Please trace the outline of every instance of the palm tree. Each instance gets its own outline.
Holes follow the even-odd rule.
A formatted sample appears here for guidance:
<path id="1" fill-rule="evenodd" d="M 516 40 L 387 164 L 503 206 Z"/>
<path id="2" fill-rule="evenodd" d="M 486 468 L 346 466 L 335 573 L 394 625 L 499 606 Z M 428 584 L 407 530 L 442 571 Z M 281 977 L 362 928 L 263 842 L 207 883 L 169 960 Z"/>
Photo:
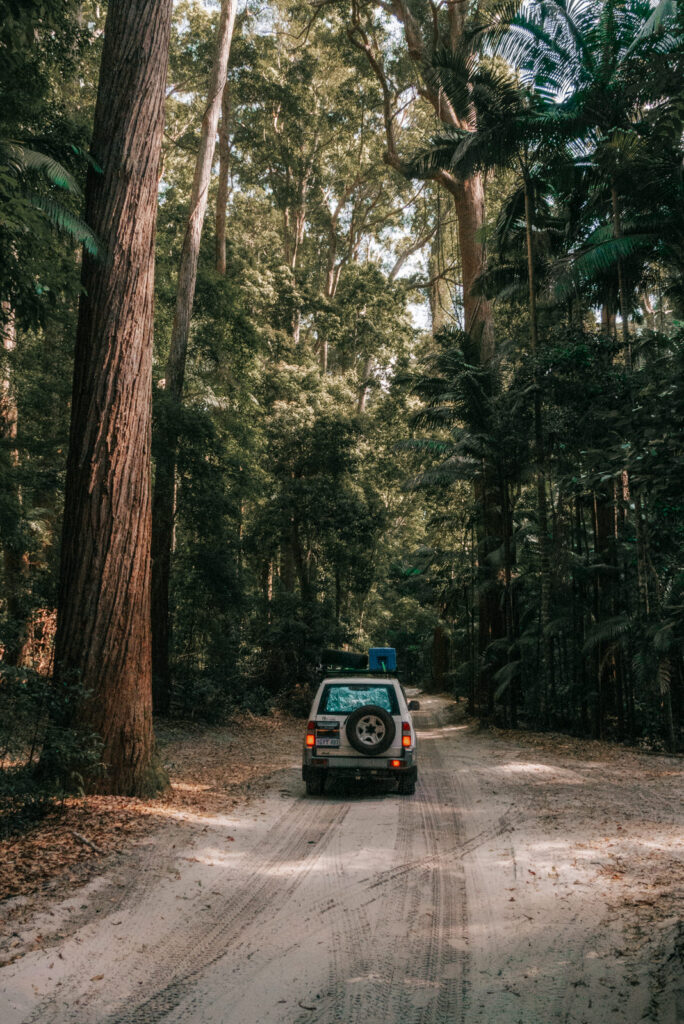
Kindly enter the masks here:
<path id="1" fill-rule="evenodd" d="M 609 0 L 599 5 L 577 0 L 553 0 L 519 6 L 493 29 L 482 31 L 481 42 L 492 54 L 514 63 L 522 88 L 533 93 L 538 105 L 531 137 L 524 126 L 517 147 L 540 142 L 535 154 L 545 156 L 548 151 L 538 130 L 545 123 L 553 140 L 549 150 L 561 153 L 562 176 L 554 175 L 557 198 L 575 210 L 567 252 L 556 268 L 555 294 L 558 299 L 599 286 L 599 302 L 606 304 L 606 289 L 615 295 L 622 322 L 622 340 L 626 361 L 631 364 L 630 316 L 637 282 L 646 280 L 650 262 L 672 268 L 674 283 L 681 282 L 684 265 L 684 220 L 682 216 L 681 149 L 682 90 L 671 69 L 682 65 L 682 36 L 664 30 L 675 5 L 662 4 L 654 16 L 650 4 L 633 0 Z M 530 229 L 540 199 L 530 203 L 529 177 L 518 154 L 525 203 L 531 342 L 536 347 L 534 234 Z M 515 125 L 501 124 L 488 154 L 487 115 L 493 105 L 485 91 L 481 138 L 484 145 L 481 166 L 509 166 Z M 668 653 L 657 671 L 665 703 L 669 698 Z M 479 88 L 472 73 L 467 84 L 475 107 Z M 464 157 L 464 147 L 452 147 L 452 161 Z M 637 546 L 642 545 L 639 514 L 635 518 Z M 648 618 L 648 608 L 640 610 Z"/>
<path id="2" fill-rule="evenodd" d="M 476 172 L 487 172 L 497 169 L 514 169 L 518 173 L 523 202 L 526 250 L 530 352 L 536 363 L 539 347 L 535 242 L 535 214 L 537 193 L 546 175 L 549 161 L 560 162 L 564 154 L 564 144 L 548 100 L 519 81 L 511 69 L 500 62 L 468 53 L 447 51 L 435 56 L 432 73 L 457 114 L 468 127 L 445 130 L 433 139 L 430 148 L 415 160 L 415 172 L 423 174 L 436 167 L 442 167 L 463 180 Z M 537 467 L 537 512 L 539 533 L 541 629 L 546 632 L 551 616 L 551 570 L 547 491 L 541 394 L 535 369 L 534 406 L 534 442 Z M 551 656 L 548 650 L 544 658 L 546 679 L 550 671 Z"/>
<path id="3" fill-rule="evenodd" d="M 418 488 L 450 488 L 461 480 L 473 484 L 479 522 L 477 585 L 481 602 L 486 601 L 490 614 L 481 617 L 479 646 L 482 664 L 474 668 L 470 700 L 471 709 L 487 717 L 494 709 L 495 695 L 491 684 L 496 664 L 490 653 L 492 647 L 504 647 L 509 663 L 514 645 L 514 617 L 512 575 L 514 561 L 512 492 L 521 476 L 528 440 L 521 431 L 512 429 L 518 413 L 510 407 L 509 394 L 504 391 L 497 360 L 481 363 L 478 344 L 466 332 L 444 329 L 435 338 L 437 348 L 430 358 L 424 372 L 410 378 L 411 391 L 423 400 L 423 407 L 411 418 L 414 428 L 429 428 L 431 437 L 415 437 L 405 445 L 429 459 L 431 464 L 412 480 L 410 486 Z M 517 712 L 515 687 L 510 687 L 508 694 L 509 722 L 514 726 Z M 496 699 L 505 691 L 501 687 Z"/>
<path id="4" fill-rule="evenodd" d="M 680 202 L 675 202 L 669 216 L 644 216 L 653 204 L 653 187 L 667 181 L 666 195 L 679 195 L 677 146 L 679 141 L 677 125 L 681 123 L 681 90 L 672 95 L 673 73 L 663 75 L 656 70 L 681 50 L 681 40 L 662 29 L 671 21 L 671 3 L 664 3 L 655 14 L 648 0 L 608 0 L 600 5 L 582 0 L 555 0 L 525 4 L 500 3 L 495 6 L 496 16 L 476 29 L 482 48 L 507 60 L 548 104 L 544 118 L 552 131 L 564 133 L 572 152 L 574 173 L 569 179 L 567 199 L 581 197 L 585 214 L 574 221 L 579 232 L 559 271 L 555 296 L 560 299 L 612 271 L 617 278 L 617 292 L 625 353 L 630 360 L 629 315 L 633 302 L 629 281 L 643 277 L 644 267 L 656 252 L 679 264 L 682 248 L 669 235 L 680 236 Z M 649 195 L 637 195 L 643 182 L 648 182 Z M 669 130 L 670 144 L 662 137 Z"/>

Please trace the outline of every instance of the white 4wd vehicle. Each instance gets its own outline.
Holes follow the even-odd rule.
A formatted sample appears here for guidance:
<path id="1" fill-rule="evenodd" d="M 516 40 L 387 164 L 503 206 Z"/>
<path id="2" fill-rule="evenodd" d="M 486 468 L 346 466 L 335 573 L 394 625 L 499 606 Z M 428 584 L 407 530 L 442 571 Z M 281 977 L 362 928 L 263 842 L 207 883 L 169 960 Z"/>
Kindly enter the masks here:
<path id="1" fill-rule="evenodd" d="M 319 686 L 310 712 L 303 754 L 302 774 L 308 795 L 322 795 L 327 777 L 373 778 L 398 781 L 398 793 L 409 795 L 414 793 L 417 777 L 416 738 L 410 712 L 420 708 L 416 700 L 408 701 L 399 680 L 383 672 L 329 672 Z"/>

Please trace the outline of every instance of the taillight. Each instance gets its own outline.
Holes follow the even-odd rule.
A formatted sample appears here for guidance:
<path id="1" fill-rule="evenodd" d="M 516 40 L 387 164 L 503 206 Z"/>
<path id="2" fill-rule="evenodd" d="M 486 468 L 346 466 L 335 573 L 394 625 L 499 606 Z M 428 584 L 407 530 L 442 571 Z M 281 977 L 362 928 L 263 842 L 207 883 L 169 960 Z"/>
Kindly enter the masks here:
<path id="1" fill-rule="evenodd" d="M 394 768 L 398 768 L 402 767 L 403 762 L 402 761 L 397 759 L 393 759 L 390 763 L 390 767 Z"/>
<path id="2" fill-rule="evenodd" d="M 314 721 L 309 721 L 307 725 L 307 729 L 306 740 L 305 739 L 306 746 L 311 748 L 315 746 L 316 738 L 315 734 L 315 730 L 316 726 Z"/>
<path id="3" fill-rule="evenodd" d="M 406 748 L 411 747 L 412 744 L 410 732 L 410 724 L 407 722 L 402 722 L 402 746 Z"/>

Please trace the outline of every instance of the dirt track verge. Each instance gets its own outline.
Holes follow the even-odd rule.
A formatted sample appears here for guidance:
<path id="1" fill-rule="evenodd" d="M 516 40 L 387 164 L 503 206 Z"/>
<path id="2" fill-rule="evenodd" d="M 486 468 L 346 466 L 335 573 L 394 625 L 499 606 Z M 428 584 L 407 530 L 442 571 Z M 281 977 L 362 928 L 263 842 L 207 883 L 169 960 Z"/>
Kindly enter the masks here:
<path id="1" fill-rule="evenodd" d="M 161 758 L 170 775 L 172 790 L 159 800 L 150 801 L 110 796 L 71 797 L 27 833 L 0 842 L 0 908 L 10 899 L 21 897 L 32 903 L 42 894 L 52 894 L 85 881 L 106 867 L 107 856 L 117 852 L 169 821 L 181 822 L 185 811 L 208 813 L 228 809 L 267 790 L 275 772 L 291 760 L 293 750 L 301 741 L 302 723 L 285 716 L 258 717 L 247 714 L 225 726 L 211 727 L 192 722 L 164 722 L 157 724 L 157 740 Z"/>

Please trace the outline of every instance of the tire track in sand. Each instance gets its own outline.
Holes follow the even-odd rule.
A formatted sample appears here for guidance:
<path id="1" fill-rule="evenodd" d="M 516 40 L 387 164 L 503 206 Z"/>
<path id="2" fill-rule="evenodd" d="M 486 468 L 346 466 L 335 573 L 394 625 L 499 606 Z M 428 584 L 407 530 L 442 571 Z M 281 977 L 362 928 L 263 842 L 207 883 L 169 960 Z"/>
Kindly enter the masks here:
<path id="1" fill-rule="evenodd" d="M 94 988 L 86 982 L 92 967 L 86 964 L 65 983 L 58 996 L 41 1003 L 24 1024 L 60 1024 L 64 1022 L 103 1024 L 157 1024 L 179 1006 L 206 969 L 222 958 L 261 917 L 265 927 L 270 904 L 288 901 L 323 852 L 336 827 L 346 815 L 348 807 L 322 803 L 316 818 L 312 820 L 310 802 L 301 805 L 284 809 L 271 830 L 278 838 L 268 856 L 255 862 L 256 870 L 249 878 L 239 882 L 232 892 L 230 886 L 207 912 L 191 909 L 190 916 L 145 950 L 143 961 L 124 964 L 128 968 L 123 987 L 128 993 L 138 978 L 144 982 L 144 991 L 152 995 L 112 1013 L 111 1006 L 123 998 L 116 988 L 116 976 L 108 979 L 109 985 L 89 995 L 82 994 Z M 278 877 L 278 869 L 286 864 L 299 866 L 292 877 Z M 72 997 L 79 998 L 78 1006 L 68 1007 Z"/>
<path id="2" fill-rule="evenodd" d="M 458 1024 L 465 1020 L 468 969 L 464 874 L 461 860 L 469 851 L 508 828 L 505 819 L 466 842 L 454 787 L 443 768 L 437 738 L 421 745 L 421 773 L 416 798 L 398 797 L 398 814 L 391 866 L 360 879 L 340 897 L 337 893 L 344 880 L 344 864 L 336 862 L 331 895 L 336 902 L 329 918 L 331 933 L 328 995 L 311 1014 L 297 1016 L 295 1024 L 398 1024 Z M 316 908 L 319 916 L 330 910 L 329 902 Z"/>
<path id="3" fill-rule="evenodd" d="M 396 981 L 405 974 L 405 965 L 397 957 L 399 945 L 383 941 L 388 921 L 400 932 L 411 926 L 412 892 L 406 885 L 375 894 L 366 886 L 368 879 L 362 879 L 349 886 L 345 877 L 344 864 L 341 860 L 336 863 L 335 888 L 340 895 L 335 909 L 330 916 L 330 969 L 328 985 L 329 996 L 317 1008 L 314 1016 L 299 1016 L 294 1024 L 364 1024 L 370 1020 L 383 1024 L 395 1021 L 391 1004 Z M 392 855 L 392 859 L 401 863 L 410 860 L 416 834 L 415 802 L 400 796 Z"/>

